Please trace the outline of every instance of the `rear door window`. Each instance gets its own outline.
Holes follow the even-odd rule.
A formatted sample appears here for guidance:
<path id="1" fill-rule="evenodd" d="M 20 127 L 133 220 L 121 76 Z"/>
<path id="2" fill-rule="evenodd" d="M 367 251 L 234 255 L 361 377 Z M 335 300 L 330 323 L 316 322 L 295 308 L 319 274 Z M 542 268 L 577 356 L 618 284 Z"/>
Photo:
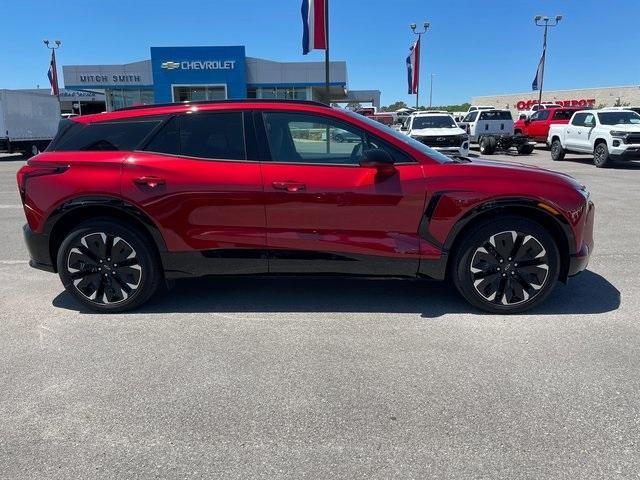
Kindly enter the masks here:
<path id="1" fill-rule="evenodd" d="M 572 125 L 577 126 L 583 126 L 587 113 L 576 113 L 573 118 L 571 122 Z"/>
<path id="2" fill-rule="evenodd" d="M 481 111 L 480 115 L 479 120 L 512 120 L 511 111 Z"/>
<path id="3" fill-rule="evenodd" d="M 70 135 L 64 135 L 59 144 L 55 146 L 55 151 L 132 151 L 162 122 L 163 118 L 158 117 L 142 118 L 88 124 Z"/>
<path id="4" fill-rule="evenodd" d="M 173 117 L 151 140 L 144 149 L 145 151 L 209 159 L 246 160 L 244 136 L 243 117 L 242 112 L 202 112 Z"/>

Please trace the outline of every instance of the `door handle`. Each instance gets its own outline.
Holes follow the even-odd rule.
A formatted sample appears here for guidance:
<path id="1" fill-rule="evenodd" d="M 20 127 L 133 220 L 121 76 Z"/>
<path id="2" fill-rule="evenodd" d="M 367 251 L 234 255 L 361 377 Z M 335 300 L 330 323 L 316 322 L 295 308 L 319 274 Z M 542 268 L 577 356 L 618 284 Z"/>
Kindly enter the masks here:
<path id="1" fill-rule="evenodd" d="M 297 192 L 302 191 L 306 189 L 306 184 L 292 181 L 273 181 L 272 184 L 273 188 L 277 190 L 285 190 L 289 192 Z"/>
<path id="2" fill-rule="evenodd" d="M 140 185 L 145 185 L 154 188 L 159 185 L 163 185 L 166 183 L 164 178 L 157 177 L 153 176 L 144 176 L 142 177 L 138 177 L 133 179 L 133 183 Z"/>

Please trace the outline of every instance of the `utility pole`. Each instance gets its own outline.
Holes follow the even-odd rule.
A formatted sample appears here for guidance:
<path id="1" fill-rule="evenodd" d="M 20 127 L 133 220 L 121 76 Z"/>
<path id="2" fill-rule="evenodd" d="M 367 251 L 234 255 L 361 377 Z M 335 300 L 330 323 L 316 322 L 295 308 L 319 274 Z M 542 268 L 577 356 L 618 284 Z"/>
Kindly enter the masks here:
<path id="1" fill-rule="evenodd" d="M 438 75 L 434 73 L 431 73 L 430 76 L 430 89 L 429 104 L 429 108 L 433 107 L 432 106 L 433 87 L 433 82 L 434 76 Z"/>
<path id="2" fill-rule="evenodd" d="M 539 83 L 539 99 L 538 104 L 540 105 L 542 102 L 543 87 L 544 77 L 544 72 L 546 60 L 546 54 L 547 40 L 548 28 L 557 26 L 562 19 L 562 15 L 557 15 L 552 23 L 550 23 L 550 17 L 546 16 L 537 15 L 534 19 L 535 24 L 540 27 L 544 27 L 543 46 L 543 51 L 541 61 L 541 67 Z"/>
<path id="3" fill-rule="evenodd" d="M 420 45 L 420 49 L 418 52 L 416 68 L 418 77 L 418 81 L 416 87 L 416 109 L 420 108 L 419 107 L 419 71 L 421 60 L 420 62 L 421 50 L 421 38 L 423 34 L 425 34 L 430 27 L 430 23 L 425 21 L 423 24 L 423 31 L 416 31 L 417 25 L 414 23 L 410 24 L 410 27 L 413 33 L 418 36 L 418 40 L 417 44 Z"/>

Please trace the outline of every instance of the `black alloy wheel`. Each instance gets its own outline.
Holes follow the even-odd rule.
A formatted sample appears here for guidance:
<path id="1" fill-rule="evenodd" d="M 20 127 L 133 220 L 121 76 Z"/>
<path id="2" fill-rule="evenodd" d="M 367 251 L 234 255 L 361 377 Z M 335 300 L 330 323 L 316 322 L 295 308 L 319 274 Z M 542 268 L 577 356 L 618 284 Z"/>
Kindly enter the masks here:
<path id="1" fill-rule="evenodd" d="M 131 226 L 120 224 L 110 220 L 88 222 L 71 231 L 62 243 L 58 253 L 58 271 L 65 288 L 76 298 L 94 310 L 114 312 L 127 310 L 139 305 L 150 298 L 160 284 L 161 274 L 152 246 L 146 237 Z"/>
<path id="2" fill-rule="evenodd" d="M 476 249 L 471 261 L 470 272 L 472 273 L 474 289 L 487 301 L 503 305 L 515 305 L 526 301 L 535 297 L 542 288 L 549 274 L 549 269 L 547 252 L 539 241 L 532 236 L 521 232 L 510 230 L 491 235 L 484 244 Z"/>
<path id="3" fill-rule="evenodd" d="M 556 284 L 559 272 L 559 253 L 553 237 L 540 225 L 530 220 L 513 216 L 507 216 L 499 220 L 488 221 L 480 225 L 466 236 L 456 253 L 453 276 L 454 282 L 462 295 L 475 306 L 493 313 L 517 313 L 526 310 L 543 301 Z"/>
<path id="4" fill-rule="evenodd" d="M 609 160 L 609 152 L 606 143 L 602 142 L 595 146 L 594 153 L 594 163 L 596 167 L 601 168 L 608 166 Z"/>

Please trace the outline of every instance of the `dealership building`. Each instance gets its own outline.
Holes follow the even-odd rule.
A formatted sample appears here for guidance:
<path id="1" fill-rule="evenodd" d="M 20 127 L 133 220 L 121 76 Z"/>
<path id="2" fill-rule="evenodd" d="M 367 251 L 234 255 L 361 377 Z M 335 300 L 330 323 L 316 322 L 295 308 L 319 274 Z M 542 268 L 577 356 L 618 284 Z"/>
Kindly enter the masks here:
<path id="1" fill-rule="evenodd" d="M 205 46 L 199 47 L 150 47 L 150 59 L 136 62 L 114 65 L 63 65 L 64 90 L 71 91 L 96 92 L 103 96 L 104 108 L 108 111 L 137 104 L 250 98 L 315 100 L 327 103 L 356 101 L 380 106 L 380 90 L 348 90 L 347 66 L 345 61 L 330 61 L 330 97 L 325 92 L 325 62 L 281 62 L 245 56 L 245 46 Z"/>
<path id="2" fill-rule="evenodd" d="M 592 88 L 565 90 L 543 91 L 542 103 L 558 103 L 564 106 L 591 107 L 619 106 L 621 105 L 640 106 L 640 85 L 633 85 L 629 86 Z M 471 105 L 492 105 L 498 108 L 506 108 L 511 110 L 515 113 L 519 111 L 530 109 L 532 105 L 538 102 L 539 94 L 537 91 L 523 93 L 481 96 L 472 97 Z"/>

